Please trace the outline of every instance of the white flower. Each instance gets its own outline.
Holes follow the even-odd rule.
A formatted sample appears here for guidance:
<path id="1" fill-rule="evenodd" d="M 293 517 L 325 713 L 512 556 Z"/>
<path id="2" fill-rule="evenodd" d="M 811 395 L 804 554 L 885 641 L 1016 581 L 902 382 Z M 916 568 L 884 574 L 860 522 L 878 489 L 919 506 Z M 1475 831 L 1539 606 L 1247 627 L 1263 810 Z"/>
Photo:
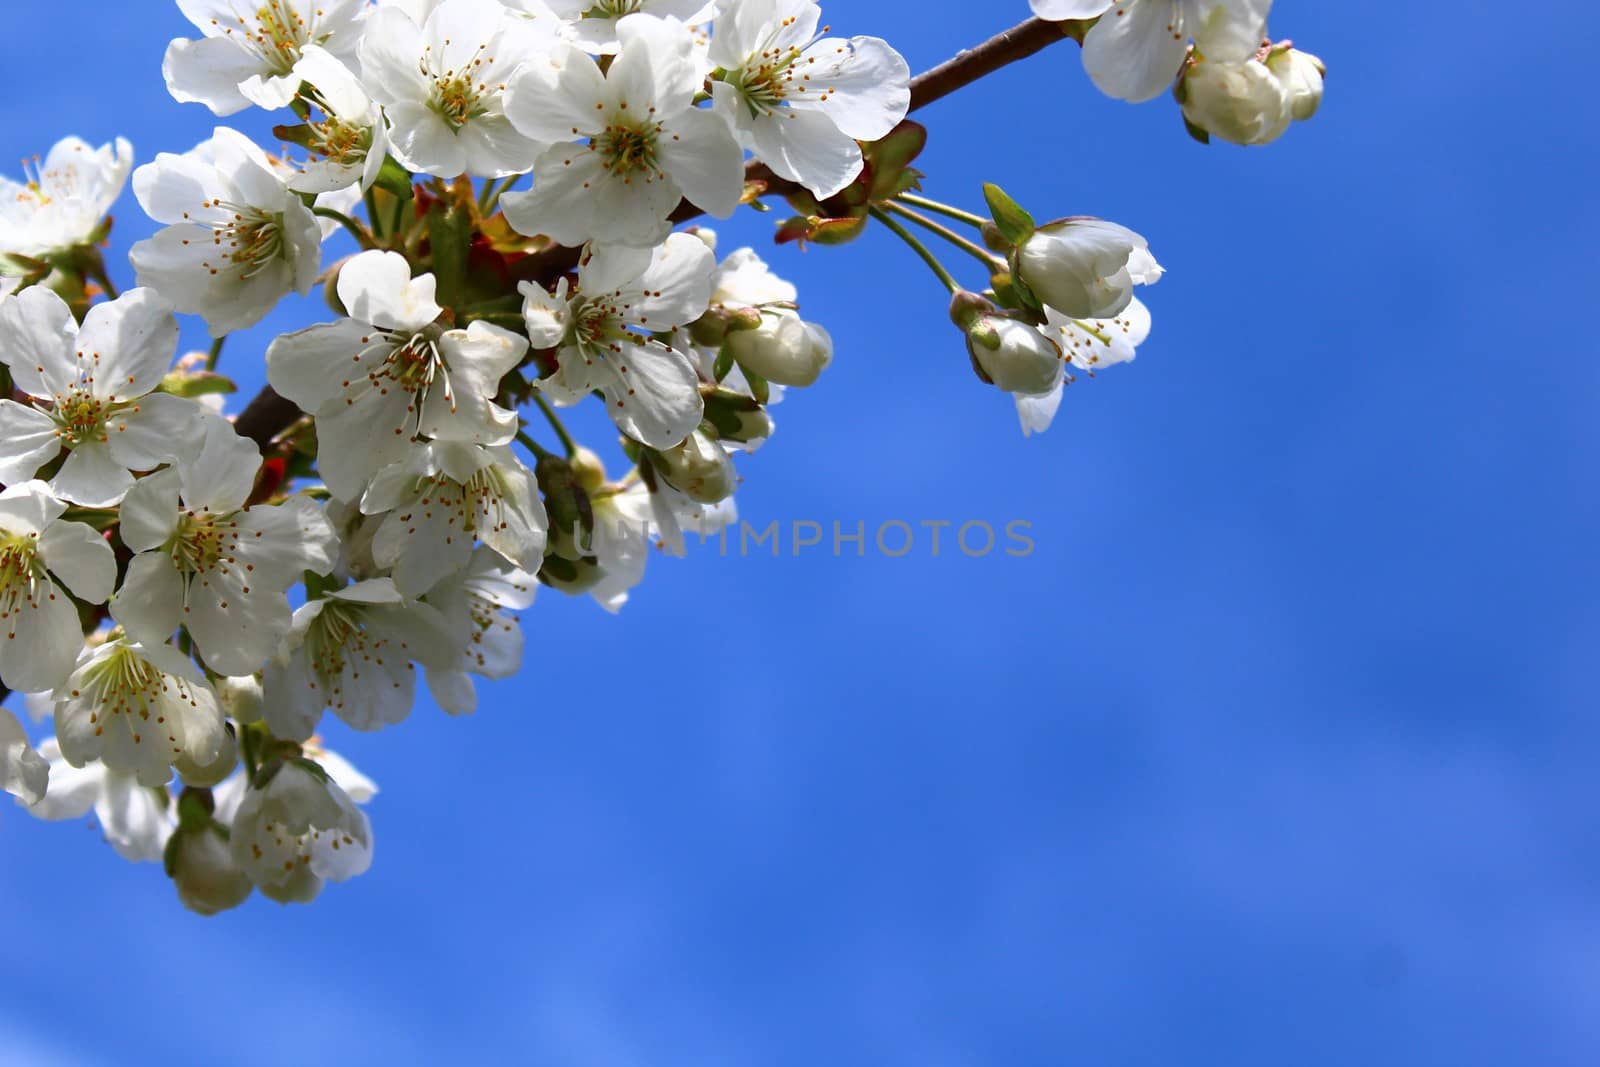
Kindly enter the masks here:
<path id="1" fill-rule="evenodd" d="M 201 658 L 216 673 L 240 677 L 256 671 L 274 654 L 292 623 L 286 592 L 308 572 L 327 574 L 337 557 L 337 542 L 333 529 L 315 505 L 302 496 L 281 505 L 247 506 L 260 462 L 257 447 L 220 418 L 212 421 L 204 449 L 196 460 L 141 480 L 122 505 L 121 539 L 135 555 L 109 610 L 131 636 L 148 644 L 164 641 L 181 625 L 188 628 Z"/>
<path id="2" fill-rule="evenodd" d="M 268 766 L 246 794 L 233 816 L 230 835 L 233 859 L 265 895 L 282 903 L 308 902 L 317 896 L 325 880 L 342 882 L 369 869 L 372 856 L 371 825 L 352 799 L 318 764 L 297 757 Z"/>
<path id="3" fill-rule="evenodd" d="M 435 607 L 453 632 L 468 635 L 466 645 L 454 669 L 431 669 L 426 673 L 429 690 L 440 707 L 452 714 L 471 713 L 477 706 L 471 674 L 498 681 L 513 677 L 521 667 L 525 639 L 516 616 L 508 613 L 525 610 L 533 603 L 538 585 L 537 575 L 509 563 L 485 546 L 474 551 L 465 570 L 446 579 L 429 593 L 426 601 Z"/>
<path id="4" fill-rule="evenodd" d="M 0 707 L 0 789 L 14 796 L 24 805 L 33 805 L 46 795 L 49 777 L 49 764 L 30 744 L 25 731 L 15 716 L 8 710 Z"/>
<path id="5" fill-rule="evenodd" d="M 1266 61 L 1268 66 L 1285 86 L 1290 96 L 1293 118 L 1297 121 L 1311 120 L 1320 108 L 1324 92 L 1326 66 L 1319 57 L 1287 46 L 1281 46 L 1270 53 Z"/>
<path id="6" fill-rule="evenodd" d="M 169 306 L 151 289 L 134 289 L 112 302 L 92 306 L 79 328 L 65 302 L 50 290 L 36 286 L 0 301 L 0 359 L 11 367 L 14 383 L 37 401 L 32 407 L 0 399 L 0 483 L 13 484 L 29 479 L 66 449 L 71 453 L 51 482 L 51 489 L 63 499 L 89 507 L 110 507 L 119 503 L 134 483 L 133 471 L 147 471 L 191 454 L 198 445 L 202 409 L 191 400 L 152 392 L 162 381 L 177 350 L 178 326 Z"/>
<path id="7" fill-rule="evenodd" d="M 420 25 L 399 7 L 381 7 L 370 16 L 361 49 L 363 82 L 388 115 L 393 155 L 410 169 L 449 178 L 465 173 L 490 179 L 529 170 L 542 145 L 515 130 L 505 115 L 505 89 L 524 60 L 539 58 L 553 34 L 553 25 L 514 19 L 498 0 L 443 0 Z"/>
<path id="8" fill-rule="evenodd" d="M 696 25 L 710 18 L 716 5 L 714 0 L 582 0 L 547 0 L 548 8 L 558 16 L 572 22 L 575 43 L 585 51 L 602 54 L 615 54 L 620 47 L 619 24 L 626 16 L 636 13 L 676 19 L 688 25 Z M 507 0 L 508 7 L 530 7 L 528 0 Z"/>
<path id="9" fill-rule="evenodd" d="M 717 108 L 735 125 L 746 148 L 779 175 L 802 184 L 823 200 L 836 194 L 858 177 L 864 165 L 859 143 L 882 139 L 904 119 L 910 106 L 910 71 L 904 59 L 886 42 L 876 37 L 818 38 L 819 6 L 811 0 L 743 0 L 718 15 L 709 58 L 722 71 L 712 88 Z"/>
<path id="10" fill-rule="evenodd" d="M 1264 62 L 1251 58 L 1241 61 L 1198 60 L 1190 65 L 1183 76 L 1181 97 L 1183 113 L 1191 124 L 1222 140 L 1239 145 L 1263 145 L 1276 140 L 1287 130 L 1294 118 L 1294 104 L 1288 83 L 1278 77 Z"/>
<path id="11" fill-rule="evenodd" d="M 167 227 L 133 247 L 129 255 L 141 283 L 159 290 L 180 312 L 204 317 L 214 338 L 257 324 L 288 292 L 309 293 L 320 270 L 322 231 L 316 218 L 287 183 L 289 176 L 244 135 L 219 127 L 211 139 L 186 155 L 163 154 L 134 173 L 134 190 L 146 214 Z"/>
<path id="12" fill-rule="evenodd" d="M 1191 38 L 1196 39 L 1209 59 L 1242 60 L 1260 46 L 1272 0 L 1030 0 L 1035 15 L 1050 20 L 1100 18 L 1083 40 L 1083 63 L 1092 80 L 1105 94 L 1132 102 L 1148 101 L 1169 89 L 1179 72 Z"/>
<path id="13" fill-rule="evenodd" d="M 1043 225 L 1014 254 L 1014 269 L 1017 279 L 1047 306 L 1074 318 L 1106 318 L 1118 316 L 1132 302 L 1134 286 L 1154 284 L 1164 273 L 1142 236 L 1117 224 L 1094 218 L 1075 218 Z"/>
<path id="14" fill-rule="evenodd" d="M 1136 298 L 1122 314 L 1113 319 L 1099 320 L 1073 320 L 1049 311 L 1046 333 L 1059 343 L 1072 366 L 1092 374 L 1107 367 L 1133 361 L 1137 347 L 1148 338 L 1151 328 L 1151 316 L 1146 306 Z M 1050 392 L 1040 395 L 1018 395 L 1014 398 L 1025 437 L 1049 429 L 1061 403 L 1066 384 L 1063 377 Z"/>
<path id="15" fill-rule="evenodd" d="M 415 660 L 432 669 L 454 670 L 467 635 L 454 632 L 431 605 L 405 599 L 389 578 L 361 582 L 307 603 L 295 612 L 293 628 L 283 651 L 264 671 L 265 704 L 262 717 L 277 737 L 296 740 L 309 738 L 327 707 L 356 730 L 375 731 L 404 720 L 410 714 L 415 692 Z"/>
<path id="16" fill-rule="evenodd" d="M 558 372 L 536 384 L 559 404 L 572 405 L 601 390 L 614 422 L 627 436 L 658 450 L 677 445 L 699 425 L 704 413 L 698 374 L 688 356 L 638 331 L 665 332 L 700 318 L 708 306 L 714 257 L 705 244 L 690 234 L 674 234 L 652 252 L 614 246 L 595 249 L 579 269 L 579 286 L 569 299 L 565 278 L 553 296 L 535 283 L 523 283 L 524 313 L 529 336 L 536 348 L 557 348 Z"/>
<path id="17" fill-rule="evenodd" d="M 731 308 L 760 307 L 779 304 L 794 304 L 799 297 L 795 286 L 773 272 L 768 264 L 752 248 L 744 247 L 736 250 L 719 263 L 713 275 L 711 304 Z M 702 228 L 695 235 L 704 241 L 709 239 L 711 251 L 715 252 L 715 235 Z"/>
<path id="18" fill-rule="evenodd" d="M 55 693 L 55 727 L 63 756 L 72 766 L 81 768 L 97 760 L 113 771 L 132 774 L 145 786 L 164 786 L 172 779 L 172 765 L 182 757 L 203 764 L 216 759 L 226 737 L 223 714 L 211 686 L 188 658 L 164 644 L 141 645 L 126 639 L 116 639 L 84 652 L 77 669 Z"/>
<path id="19" fill-rule="evenodd" d="M 533 191 L 507 194 L 501 200 L 508 221 L 522 234 L 544 234 L 563 244 L 576 247 L 590 240 L 649 248 L 660 243 L 672 229 L 669 217 L 683 197 L 714 216 L 727 219 L 738 206 L 744 189 L 743 153 L 725 118 L 693 103 L 703 84 L 691 34 L 680 22 L 633 14 L 617 24 L 622 48 L 605 74 L 591 57 L 564 45 L 554 63 L 526 66 L 513 83 L 506 101 L 506 114 L 527 137 L 554 145 L 537 158 Z"/>
<path id="20" fill-rule="evenodd" d="M 742 368 L 768 381 L 788 386 L 801 387 L 812 385 L 832 362 L 833 346 L 831 337 L 823 326 L 802 320 L 795 311 L 783 308 L 764 308 L 761 324 L 756 330 L 731 330 L 724 343 Z"/>
<path id="21" fill-rule="evenodd" d="M 131 144 L 123 138 L 96 150 L 77 137 L 69 137 L 55 144 L 42 162 L 36 162 L 34 176 L 24 184 L 0 176 L 0 251 L 37 258 L 90 243 L 125 186 L 133 161 Z"/>
<path id="22" fill-rule="evenodd" d="M 996 315 L 984 315 L 977 318 L 966 334 L 969 352 L 991 382 L 1004 391 L 1024 395 L 1039 395 L 1049 393 L 1061 382 L 1064 371 L 1062 349 L 1033 325 Z"/>
<path id="23" fill-rule="evenodd" d="M 363 190 L 370 188 L 378 178 L 389 147 L 382 113 L 350 69 L 322 48 L 307 45 L 296 68 L 296 74 L 311 89 L 307 96 L 323 114 L 321 121 L 308 122 L 306 147 L 310 155 L 301 173 L 290 181 L 290 187 L 299 192 L 327 193 L 358 185 Z"/>
<path id="24" fill-rule="evenodd" d="M 307 45 L 317 45 L 343 60 L 352 59 L 366 6 L 363 0 L 178 0 L 179 9 L 204 36 L 199 40 L 175 39 L 169 44 L 162 68 L 170 94 L 180 102 L 201 102 L 219 116 L 231 115 L 253 103 L 268 110 L 287 107 L 302 81 L 295 69 Z"/>
<path id="25" fill-rule="evenodd" d="M 398 590 L 406 596 L 421 596 L 448 576 L 464 569 L 472 558 L 475 537 L 508 562 L 535 573 L 541 566 L 546 546 L 547 518 L 535 477 L 507 447 L 488 449 L 476 445 L 440 442 L 413 449 L 408 459 L 377 474 L 361 501 L 363 513 L 385 516 L 371 540 L 375 565 L 390 570 Z"/>
<path id="26" fill-rule="evenodd" d="M 14 691 L 37 692 L 56 689 L 74 669 L 83 641 L 78 612 L 61 583 L 86 604 L 101 604 L 110 595 L 117 576 L 113 551 L 102 536 L 85 523 L 59 521 L 67 508 L 42 482 L 30 481 L 0 491 L 0 681 Z"/>
<path id="27" fill-rule="evenodd" d="M 466 329 L 447 329 L 436 323 L 444 311 L 435 301 L 435 278 L 429 274 L 412 280 L 406 258 L 395 253 L 371 251 L 345 262 L 338 279 L 338 295 L 352 318 L 281 336 L 267 350 L 267 374 L 273 389 L 316 417 L 319 440 L 319 471 L 336 497 L 357 501 L 373 473 L 406 459 L 415 442 L 424 438 L 491 445 L 508 444 L 517 431 L 517 416 L 493 403 L 503 377 L 517 366 L 529 346 L 525 338 L 487 323 L 474 322 Z"/>
<path id="28" fill-rule="evenodd" d="M 164 790 L 156 790 L 140 783 L 134 775 L 113 771 L 98 762 L 77 769 L 67 762 L 55 737 L 42 741 L 38 751 L 50 766 L 50 788 L 42 800 L 28 808 L 31 815 L 50 821 L 80 819 L 92 809 L 106 838 L 121 857 L 132 862 L 159 862 L 175 825 L 169 797 Z"/>

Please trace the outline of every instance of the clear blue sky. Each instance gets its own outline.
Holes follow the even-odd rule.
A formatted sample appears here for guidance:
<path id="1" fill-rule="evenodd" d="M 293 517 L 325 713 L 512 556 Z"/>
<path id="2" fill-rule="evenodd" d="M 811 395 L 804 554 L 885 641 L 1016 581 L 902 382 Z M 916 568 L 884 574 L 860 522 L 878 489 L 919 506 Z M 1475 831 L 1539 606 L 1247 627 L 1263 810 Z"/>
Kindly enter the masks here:
<path id="1" fill-rule="evenodd" d="M 1589 5 L 1557 1 L 1537 24 L 1486 3 L 1278 0 L 1275 26 L 1332 62 L 1326 110 L 1266 152 L 1199 148 L 1165 101 L 1135 109 L 1096 96 L 1069 45 L 931 110 L 930 191 L 975 202 L 981 180 L 998 178 L 1042 214 L 1102 214 L 1143 231 L 1171 273 L 1149 296 L 1157 330 L 1135 365 L 1073 388 L 1050 435 L 1025 442 L 1005 399 L 974 381 L 935 285 L 889 239 L 772 258 L 840 346 L 822 385 L 779 408 L 780 436 L 744 469 L 743 510 L 753 521 L 1028 520 L 1038 547 L 1032 558 L 662 559 L 621 619 L 549 594 L 528 614 L 528 667 L 465 722 L 420 705 L 411 723 L 377 737 L 330 739 L 380 782 L 375 869 L 305 909 L 262 903 L 211 921 L 182 912 L 158 868 L 127 866 L 89 830 L 0 811 L 0 1051 L 15 1064 L 485 1062 L 607 1067 L 881 1065 L 1588 1065 L 1600 1061 L 1600 600 L 1597 589 L 1600 376 L 1590 315 L 1600 283 Z M 0 115 L 0 159 L 45 150 L 59 135 L 130 136 L 143 160 L 203 138 L 211 117 L 164 95 L 161 49 L 186 28 L 173 4 L 11 0 L 0 55 L 16 105 Z M 825 9 L 839 31 L 885 33 L 920 69 L 1026 15 L 1025 5 L 878 0 Z M 267 330 L 229 348 L 233 369 L 256 381 Z M 130 196 L 119 213 L 118 250 L 148 230 Z M 321 315 L 313 303 L 272 320 L 282 330 Z M 726 233 L 758 242 L 764 222 L 752 215 Z"/>

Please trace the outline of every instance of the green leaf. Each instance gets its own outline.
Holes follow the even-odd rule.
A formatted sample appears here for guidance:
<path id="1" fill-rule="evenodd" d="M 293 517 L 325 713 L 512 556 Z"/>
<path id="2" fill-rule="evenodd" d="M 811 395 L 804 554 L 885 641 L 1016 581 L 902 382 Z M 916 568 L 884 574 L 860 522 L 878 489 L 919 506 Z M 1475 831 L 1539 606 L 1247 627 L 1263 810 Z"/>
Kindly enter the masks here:
<path id="1" fill-rule="evenodd" d="M 207 395 L 228 394 L 236 393 L 238 389 L 236 383 L 224 376 L 209 371 L 169 373 L 158 387 L 158 391 L 173 395 L 192 399 Z"/>
<path id="2" fill-rule="evenodd" d="M 1037 228 L 1034 218 L 1002 189 L 993 183 L 986 183 L 983 188 L 986 199 L 996 226 L 1004 237 L 1014 246 L 1021 246 L 1033 235 Z"/>

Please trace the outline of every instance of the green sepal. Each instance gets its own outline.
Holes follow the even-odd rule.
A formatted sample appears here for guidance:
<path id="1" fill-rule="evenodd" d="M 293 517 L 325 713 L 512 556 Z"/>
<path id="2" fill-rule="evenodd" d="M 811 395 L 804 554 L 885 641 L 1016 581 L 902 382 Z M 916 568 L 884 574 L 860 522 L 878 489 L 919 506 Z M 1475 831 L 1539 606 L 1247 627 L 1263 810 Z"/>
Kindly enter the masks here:
<path id="1" fill-rule="evenodd" d="M 985 198 L 996 226 L 1008 242 L 1015 246 L 1023 245 L 1035 233 L 1037 226 L 1033 217 L 996 184 L 988 183 L 983 186 Z"/>
<path id="2" fill-rule="evenodd" d="M 413 176 L 400 164 L 390 156 L 387 155 L 375 181 L 375 186 L 402 200 L 413 200 Z"/>

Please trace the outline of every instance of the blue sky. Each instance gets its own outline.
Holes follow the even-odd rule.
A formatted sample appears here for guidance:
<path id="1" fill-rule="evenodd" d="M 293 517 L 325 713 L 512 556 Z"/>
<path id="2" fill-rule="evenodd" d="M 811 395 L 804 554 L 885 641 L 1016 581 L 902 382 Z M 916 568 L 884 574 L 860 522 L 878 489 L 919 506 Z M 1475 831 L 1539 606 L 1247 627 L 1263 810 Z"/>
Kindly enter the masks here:
<path id="1" fill-rule="evenodd" d="M 1278 0 L 1275 29 L 1328 58 L 1334 71 L 1324 113 L 1265 152 L 1194 146 L 1166 101 L 1135 109 L 1095 95 L 1068 45 L 930 109 L 929 192 L 976 206 L 981 181 L 998 179 L 1041 215 L 1100 214 L 1145 232 L 1170 274 L 1149 296 L 1157 331 L 1134 364 L 1072 388 L 1051 434 L 1025 442 L 1006 399 L 974 380 L 935 283 L 889 239 L 769 257 L 839 344 L 822 384 L 779 408 L 779 436 L 745 467 L 740 503 L 751 522 L 1029 521 L 1038 548 L 1030 557 L 780 558 L 660 560 L 621 618 L 548 594 L 527 614 L 528 666 L 463 722 L 423 704 L 401 729 L 329 740 L 380 782 L 374 871 L 298 910 L 259 902 L 211 921 L 184 913 L 157 868 L 127 866 L 89 829 L 0 812 L 0 915 L 6 915 L 0 1058 L 31 1064 L 521 1062 L 581 1067 L 856 1064 L 1593 1064 L 1600 1055 L 1600 748 L 1595 466 L 1600 456 L 1600 376 L 1587 314 L 1600 281 L 1589 45 L 1580 33 L 1533 32 L 1489 3 Z M 12 0 L 0 60 L 27 105 L 0 114 L 0 159 L 44 151 L 59 135 L 130 136 L 142 160 L 201 140 L 212 118 L 165 97 L 160 53 L 186 27 L 172 4 Z M 880 0 L 825 8 L 836 30 L 888 35 L 918 70 L 1026 15 L 1025 6 Z M 309 301 L 229 348 L 230 369 L 252 384 L 271 334 L 323 316 Z M 117 250 L 149 231 L 130 196 L 119 211 Z M 728 240 L 763 241 L 762 218 L 724 227 Z"/>

